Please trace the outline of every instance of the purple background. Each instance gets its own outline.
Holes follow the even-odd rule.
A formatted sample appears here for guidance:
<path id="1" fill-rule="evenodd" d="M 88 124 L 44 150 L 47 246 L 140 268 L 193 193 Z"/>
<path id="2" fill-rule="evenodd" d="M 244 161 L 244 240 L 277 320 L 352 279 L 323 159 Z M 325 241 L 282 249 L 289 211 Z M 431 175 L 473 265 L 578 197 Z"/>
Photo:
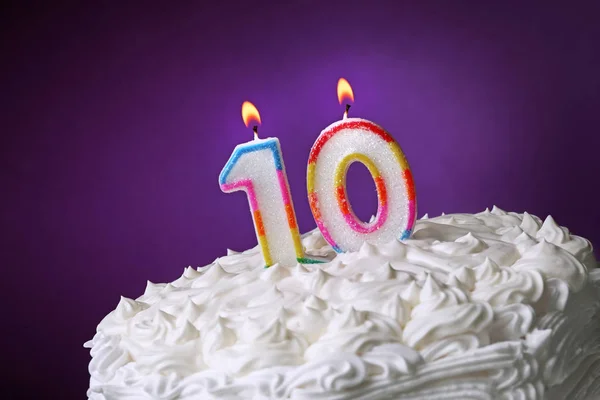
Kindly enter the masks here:
<path id="1" fill-rule="evenodd" d="M 251 139 L 240 118 L 241 101 L 252 100 L 263 116 L 262 135 L 280 137 L 301 232 L 315 227 L 306 199 L 305 170 L 309 151 L 320 130 L 342 116 L 334 88 L 340 75 L 351 82 L 357 99 L 350 113 L 381 124 L 397 138 L 411 163 L 417 188 L 420 217 L 423 213 L 478 212 L 495 204 L 507 210 L 528 211 L 543 217 L 551 213 L 559 223 L 600 245 L 597 148 L 600 143 L 600 33 L 596 10 L 580 4 L 527 6 L 498 0 L 496 5 L 460 2 L 405 2 L 385 7 L 383 2 L 340 2 L 298 1 L 291 5 L 270 5 L 267 1 L 235 4 L 138 6 L 6 7 L 0 20 L 2 47 L 1 199 L 3 291 L 3 320 L 5 380 L 25 398 L 44 391 L 62 398 L 82 398 L 88 384 L 88 352 L 81 344 L 92 337 L 101 318 L 115 307 L 121 295 L 135 298 L 143 293 L 146 281 L 164 282 L 176 279 L 187 265 L 202 266 L 224 254 L 227 247 L 240 251 L 256 244 L 246 198 L 241 194 L 222 194 L 216 181 L 235 144 Z M 349 197 L 363 218 L 375 209 L 373 185 L 364 169 L 354 168 Z"/>

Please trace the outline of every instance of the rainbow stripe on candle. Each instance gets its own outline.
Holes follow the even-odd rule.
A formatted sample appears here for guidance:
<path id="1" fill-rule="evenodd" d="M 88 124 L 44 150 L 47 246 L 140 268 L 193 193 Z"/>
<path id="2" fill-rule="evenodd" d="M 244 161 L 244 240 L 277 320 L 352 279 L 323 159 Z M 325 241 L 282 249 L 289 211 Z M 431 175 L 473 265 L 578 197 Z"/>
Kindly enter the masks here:
<path id="1" fill-rule="evenodd" d="M 360 153 L 351 153 L 340 160 L 335 172 L 335 188 L 337 201 L 345 220 L 352 229 L 360 233 L 368 233 L 376 231 L 385 223 L 388 215 L 388 201 L 386 183 L 372 160 Z M 342 252 L 342 250 L 333 239 L 323 221 L 315 186 L 316 161 L 324 145 L 333 137 L 340 132 L 347 129 L 359 129 L 367 131 L 380 137 L 387 143 L 402 171 L 402 177 L 407 191 L 408 203 L 408 212 L 407 225 L 400 236 L 401 240 L 407 239 L 411 234 L 414 226 L 416 213 L 416 197 L 413 179 L 407 160 L 396 141 L 382 128 L 370 121 L 353 118 L 334 124 L 322 132 L 313 146 L 309 158 L 307 176 L 307 184 L 309 203 L 316 222 L 324 237 L 332 246 L 336 252 Z M 374 222 L 366 224 L 358 219 L 353 212 L 347 198 L 345 179 L 348 167 L 353 161 L 358 161 L 364 164 L 370 172 L 375 182 L 378 199 L 378 211 Z"/>
<path id="2" fill-rule="evenodd" d="M 357 153 L 351 153 L 343 158 L 338 165 L 335 172 L 336 192 L 336 197 L 338 205 L 344 216 L 344 218 L 350 227 L 357 232 L 362 233 L 370 233 L 376 231 L 385 223 L 388 214 L 387 193 L 386 184 L 378 169 L 372 161 L 368 157 L 363 154 Z M 377 214 L 373 223 L 366 224 L 357 218 L 352 209 L 347 199 L 346 182 L 347 171 L 351 163 L 357 161 L 365 165 L 371 174 L 376 186 L 378 201 L 378 209 Z"/>
<path id="3" fill-rule="evenodd" d="M 318 263 L 322 261 L 305 258 L 289 188 L 278 139 L 273 138 L 269 138 L 247 143 L 236 147 L 230 159 L 223 169 L 219 177 L 219 182 L 221 189 L 225 192 L 231 192 L 239 190 L 244 190 L 247 194 L 259 244 L 265 263 L 267 267 L 272 265 L 273 261 L 261 210 L 257 198 L 253 183 L 251 179 L 244 179 L 231 183 L 226 183 L 229 175 L 234 166 L 245 153 L 267 150 L 272 152 L 274 164 L 286 215 L 289 230 L 291 234 L 297 261 L 303 263 Z"/>

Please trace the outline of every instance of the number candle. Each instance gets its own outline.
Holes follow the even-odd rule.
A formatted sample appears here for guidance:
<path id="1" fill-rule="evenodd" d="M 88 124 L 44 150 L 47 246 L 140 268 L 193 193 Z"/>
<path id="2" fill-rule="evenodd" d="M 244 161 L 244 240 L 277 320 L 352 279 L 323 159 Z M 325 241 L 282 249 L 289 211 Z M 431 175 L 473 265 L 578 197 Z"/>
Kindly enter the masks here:
<path id="1" fill-rule="evenodd" d="M 349 104 L 347 104 L 342 120 L 333 123 L 320 133 L 310 152 L 307 175 L 307 186 L 310 206 L 315 220 L 324 237 L 337 252 L 356 251 L 366 241 L 377 243 L 384 243 L 394 239 L 407 239 L 411 234 L 416 218 L 416 197 L 412 175 L 406 159 L 398 143 L 383 128 L 368 120 L 356 118 L 348 118 Z M 368 168 L 375 183 L 378 200 L 378 209 L 374 220 L 368 223 L 361 221 L 355 214 L 348 199 L 346 188 L 346 176 L 349 166 L 355 162 L 360 162 Z M 353 90 L 347 81 L 342 78 L 338 82 L 338 99 L 341 105 L 344 99 L 354 102 Z"/>
<path id="2" fill-rule="evenodd" d="M 277 263 L 289 266 L 301 261 L 306 263 L 314 261 L 305 259 L 300 237 L 279 141 L 277 138 L 259 139 L 256 124 L 253 128 L 254 134 L 254 140 L 236 146 L 230 158 L 219 176 L 220 188 L 227 193 L 241 190 L 246 192 L 249 202 L 259 246 L 267 267 Z M 257 124 L 261 123 L 258 111 L 251 102 L 244 102 L 242 106 L 242 117 L 247 128 L 252 120 Z"/>

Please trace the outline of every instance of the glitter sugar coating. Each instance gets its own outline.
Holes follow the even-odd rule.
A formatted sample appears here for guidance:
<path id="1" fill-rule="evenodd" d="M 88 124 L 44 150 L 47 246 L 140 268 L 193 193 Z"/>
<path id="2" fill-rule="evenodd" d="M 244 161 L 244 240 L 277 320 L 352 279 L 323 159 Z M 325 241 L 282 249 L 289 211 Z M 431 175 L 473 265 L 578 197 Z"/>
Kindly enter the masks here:
<path id="1" fill-rule="evenodd" d="M 356 251 L 366 241 L 377 243 L 389 241 L 393 238 L 404 239 L 410 237 L 416 218 L 416 197 L 413 179 L 408 163 L 400 147 L 390 134 L 372 122 L 357 118 L 349 118 L 334 123 L 325 129 L 317 139 L 311 150 L 307 171 L 307 186 L 310 206 L 315 220 L 324 237 L 337 252 Z M 361 221 L 354 213 L 347 197 L 346 186 L 346 176 L 349 166 L 354 162 L 360 162 L 368 168 L 375 183 L 378 200 L 378 211 L 373 221 L 368 223 Z"/>

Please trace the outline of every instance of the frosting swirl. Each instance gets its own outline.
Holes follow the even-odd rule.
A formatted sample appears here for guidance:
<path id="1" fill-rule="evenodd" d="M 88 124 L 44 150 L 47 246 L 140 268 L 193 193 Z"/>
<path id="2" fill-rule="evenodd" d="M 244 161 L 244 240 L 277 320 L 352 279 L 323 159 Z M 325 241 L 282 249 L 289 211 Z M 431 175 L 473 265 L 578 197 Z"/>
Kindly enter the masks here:
<path id="1" fill-rule="evenodd" d="M 123 298 L 98 326 L 96 334 L 85 346 L 91 348 L 89 400 L 132 399 L 323 399 L 446 398 L 513 399 L 578 398 L 597 392 L 600 354 L 600 277 L 590 243 L 556 224 L 552 216 L 542 220 L 530 214 L 508 213 L 496 207 L 477 214 L 455 214 L 418 220 L 412 239 L 376 245 L 367 242 L 356 252 L 336 255 L 317 229 L 302 236 L 307 254 L 328 258 L 329 262 L 319 265 L 273 266 L 264 270 L 258 247 L 242 252 L 231 251 L 206 267 L 185 269 L 181 277 L 167 285 L 148 282 L 144 294 L 135 300 Z"/>

